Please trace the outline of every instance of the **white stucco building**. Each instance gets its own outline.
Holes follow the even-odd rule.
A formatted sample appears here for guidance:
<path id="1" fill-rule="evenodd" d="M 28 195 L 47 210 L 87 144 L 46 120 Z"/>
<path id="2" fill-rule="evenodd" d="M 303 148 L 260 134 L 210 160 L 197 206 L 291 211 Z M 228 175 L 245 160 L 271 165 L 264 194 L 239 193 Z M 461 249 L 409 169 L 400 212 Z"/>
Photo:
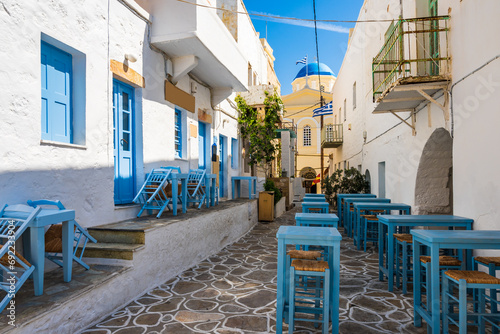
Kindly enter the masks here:
<path id="1" fill-rule="evenodd" d="M 500 31 L 497 15 L 500 11 L 500 2 L 493 0 L 479 1 L 394 1 L 366 0 L 360 12 L 358 21 L 374 20 L 375 22 L 358 22 L 351 35 L 344 60 L 333 89 L 333 109 L 343 124 L 344 144 L 334 151 L 331 168 L 357 167 L 371 179 L 371 191 L 381 197 L 391 198 L 395 202 L 411 203 L 413 214 L 450 213 L 474 219 L 473 229 L 499 229 L 500 179 L 496 170 L 500 159 L 495 150 L 496 143 L 500 142 L 500 134 L 496 127 L 500 120 L 500 115 L 497 111 L 500 104 L 500 43 L 496 42 L 496 32 Z"/>
<path id="2" fill-rule="evenodd" d="M 0 203 L 23 203 L 30 199 L 60 199 L 66 207 L 74 209 L 81 225 L 88 227 L 135 217 L 140 208 L 131 201 L 150 170 L 161 166 L 179 166 L 183 172 L 200 167 L 211 171 L 212 144 L 216 144 L 221 163 L 220 182 L 221 197 L 231 196 L 230 177 L 242 174 L 241 145 L 237 128 L 237 113 L 233 100 L 236 92 L 245 91 L 251 86 L 267 82 L 269 64 L 263 44 L 255 31 L 248 15 L 220 11 L 196 5 L 223 7 L 242 12 L 246 11 L 242 0 L 207 1 L 198 0 L 185 3 L 172 0 L 88 0 L 78 4 L 66 0 L 27 2 L 20 5 L 13 1 L 4 2 L 0 11 L 1 43 L 0 58 L 4 65 L 0 73 L 2 79 L 0 136 L 2 144 L 0 148 Z"/>

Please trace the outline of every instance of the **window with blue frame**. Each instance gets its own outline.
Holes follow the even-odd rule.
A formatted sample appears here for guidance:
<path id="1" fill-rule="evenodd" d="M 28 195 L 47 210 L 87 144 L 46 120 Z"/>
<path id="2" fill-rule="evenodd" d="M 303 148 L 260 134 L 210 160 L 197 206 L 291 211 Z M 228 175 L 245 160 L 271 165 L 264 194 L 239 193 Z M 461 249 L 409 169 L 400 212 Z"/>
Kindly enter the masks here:
<path id="1" fill-rule="evenodd" d="M 72 79 L 72 55 L 43 41 L 41 41 L 41 117 L 42 139 L 45 140 L 67 143 L 72 143 L 72 107 L 71 103 L 72 99 L 72 89 L 71 85 Z"/>
<path id="2" fill-rule="evenodd" d="M 176 157 L 181 158 L 182 158 L 182 114 L 181 110 L 177 109 L 175 109 L 175 147 Z"/>
<path id="3" fill-rule="evenodd" d="M 234 138 L 232 138 L 231 141 L 231 168 L 233 169 L 237 169 L 238 167 L 238 162 L 239 158 L 238 153 L 238 140 Z"/>

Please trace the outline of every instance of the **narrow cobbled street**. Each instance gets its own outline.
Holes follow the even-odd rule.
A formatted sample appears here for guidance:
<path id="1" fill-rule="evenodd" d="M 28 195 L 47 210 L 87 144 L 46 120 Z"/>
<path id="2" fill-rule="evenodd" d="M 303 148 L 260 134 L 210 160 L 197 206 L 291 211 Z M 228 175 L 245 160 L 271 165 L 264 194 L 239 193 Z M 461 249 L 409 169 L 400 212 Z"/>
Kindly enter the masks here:
<path id="1" fill-rule="evenodd" d="M 156 333 L 216 333 L 220 334 L 241 333 L 271 333 L 275 331 L 275 325 L 277 250 L 276 232 L 280 225 L 295 225 L 294 216 L 298 208 L 289 211 L 271 223 L 258 223 L 254 229 L 237 242 L 227 247 L 220 252 L 138 298 L 122 309 L 114 313 L 83 333 L 115 334 Z M 404 297 L 397 288 L 394 293 L 387 292 L 387 283 L 378 281 L 378 254 L 372 246 L 365 252 L 356 250 L 351 239 L 344 237 L 341 247 L 340 298 L 340 332 L 352 334 L 357 333 L 426 333 L 425 325 L 421 328 L 415 328 L 412 323 L 413 318 L 412 297 L 411 292 Z M 296 333 L 319 333 L 320 329 L 315 329 L 312 323 L 297 323 Z M 289 329 L 285 324 L 284 331 Z"/>

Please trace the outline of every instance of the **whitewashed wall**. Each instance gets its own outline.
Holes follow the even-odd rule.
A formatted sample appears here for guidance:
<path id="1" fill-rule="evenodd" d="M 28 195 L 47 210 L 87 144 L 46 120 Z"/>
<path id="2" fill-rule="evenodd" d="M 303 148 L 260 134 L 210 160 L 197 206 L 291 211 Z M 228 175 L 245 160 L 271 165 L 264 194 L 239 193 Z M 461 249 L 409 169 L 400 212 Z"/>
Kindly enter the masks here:
<path id="1" fill-rule="evenodd" d="M 116 0 L 110 0 L 109 11 L 106 1 L 86 0 L 78 4 L 67 0 L 22 3 L 7 0 L 0 9 L 1 42 L 0 57 L 4 64 L 1 72 L 0 127 L 0 203 L 22 203 L 30 199 L 60 199 L 66 207 L 75 209 L 78 222 L 87 227 L 133 218 L 138 213 L 138 207 L 115 207 L 113 198 L 114 184 L 113 150 L 112 87 L 113 76 L 110 70 L 110 60 L 125 62 L 124 56 L 127 52 L 136 55 L 138 60 L 128 65 L 145 78 L 146 88 L 135 88 L 136 177 L 138 189 L 145 174 L 155 167 L 169 165 L 180 166 L 183 171 L 198 167 L 198 139 L 189 135 L 189 123 L 198 126 L 198 110 L 205 110 L 213 119 L 210 129 L 211 142 L 220 133 L 228 137 L 228 155 L 231 154 L 231 138 L 238 138 L 236 120 L 212 108 L 210 88 L 199 82 L 196 94 L 196 113 L 186 112 L 185 136 L 185 159 L 176 159 L 174 147 L 174 105 L 164 100 L 164 61 L 162 56 L 150 49 L 147 39 L 147 24 Z M 41 144 L 41 104 L 40 45 L 43 38 L 56 46 L 65 45 L 85 55 L 85 126 L 84 137 L 77 145 Z M 260 78 L 266 77 L 265 56 L 255 31 L 243 26 L 238 39 L 259 65 L 254 68 Z M 190 93 L 192 78 L 186 76 L 179 80 L 177 86 Z M 217 106 L 237 118 L 236 113 L 226 101 Z M 229 155 L 228 159 L 227 180 L 233 175 L 239 175 L 239 171 L 231 168 Z"/>
<path id="2" fill-rule="evenodd" d="M 335 151 L 333 163 L 337 165 L 347 160 L 352 168 L 361 164 L 363 172 L 370 170 L 373 193 L 378 193 L 378 162 L 386 161 L 386 196 L 396 202 L 405 202 L 415 207 L 417 174 L 421 159 L 426 159 L 428 152 L 423 153 L 425 145 L 435 130 L 444 129 L 453 135 L 453 213 L 475 219 L 474 229 L 499 229 L 498 221 L 500 217 L 498 209 L 500 178 L 496 172 L 500 157 L 496 154 L 495 143 L 500 142 L 500 135 L 496 128 L 500 117 L 498 112 L 500 79 L 500 59 L 495 59 L 500 53 L 500 44 L 491 42 L 500 26 L 495 17 L 500 11 L 499 1 L 490 0 L 479 3 L 473 2 L 439 1 L 439 15 L 450 15 L 449 49 L 452 57 L 453 119 L 445 122 L 442 110 L 431 104 L 431 126 L 428 125 L 427 106 L 418 112 L 416 124 L 417 135 L 413 136 L 410 128 L 391 115 L 373 115 L 371 62 L 382 46 L 389 22 L 357 24 L 353 34 L 333 91 L 333 110 L 337 113 L 342 109 L 340 119 L 344 119 L 344 99 L 347 99 L 347 118 L 344 124 L 344 144 Z M 358 20 L 396 18 L 400 15 L 399 1 L 369 1 L 364 2 Z M 411 18 L 417 16 L 416 1 L 403 1 L 403 16 Z M 357 81 L 357 109 L 352 111 L 352 84 Z M 427 161 L 432 168 L 445 168 L 440 161 Z M 367 135 L 366 144 L 363 139 L 363 130 Z M 461 80 L 476 69 L 475 73 Z M 443 103 L 444 98 L 440 97 L 438 101 Z M 413 212 L 420 212 L 417 206 Z"/>

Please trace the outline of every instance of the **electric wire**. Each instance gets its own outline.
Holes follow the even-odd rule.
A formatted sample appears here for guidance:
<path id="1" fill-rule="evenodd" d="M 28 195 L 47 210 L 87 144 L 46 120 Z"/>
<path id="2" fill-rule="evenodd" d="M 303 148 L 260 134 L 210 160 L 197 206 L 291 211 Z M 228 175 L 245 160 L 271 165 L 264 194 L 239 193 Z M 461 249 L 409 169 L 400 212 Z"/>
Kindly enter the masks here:
<path id="1" fill-rule="evenodd" d="M 267 14 L 255 13 L 251 13 L 243 11 L 232 10 L 225 8 L 194 3 L 186 0 L 176 0 L 176 1 L 200 7 L 219 10 L 230 13 L 241 14 L 260 17 L 269 18 L 280 20 L 291 20 L 300 21 L 313 22 L 338 23 L 370 23 L 389 22 L 393 22 L 393 19 L 384 19 L 362 20 L 348 20 L 328 19 L 316 20 L 303 18 L 289 17 Z"/>

